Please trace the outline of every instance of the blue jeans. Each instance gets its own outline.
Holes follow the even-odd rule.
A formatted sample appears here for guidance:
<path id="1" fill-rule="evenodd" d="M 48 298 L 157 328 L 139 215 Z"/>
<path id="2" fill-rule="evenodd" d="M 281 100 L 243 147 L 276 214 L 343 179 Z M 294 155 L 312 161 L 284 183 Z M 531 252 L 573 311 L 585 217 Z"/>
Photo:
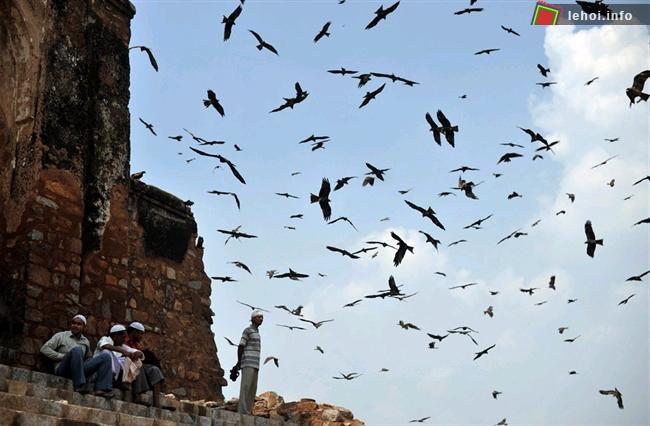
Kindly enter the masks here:
<path id="1" fill-rule="evenodd" d="M 112 369 L 111 358 L 109 354 L 104 353 L 84 361 L 84 353 L 82 347 L 76 347 L 67 353 L 55 371 L 56 375 L 72 379 L 76 390 L 86 384 L 86 375 L 91 376 L 96 373 L 95 382 L 95 390 L 112 390 Z"/>

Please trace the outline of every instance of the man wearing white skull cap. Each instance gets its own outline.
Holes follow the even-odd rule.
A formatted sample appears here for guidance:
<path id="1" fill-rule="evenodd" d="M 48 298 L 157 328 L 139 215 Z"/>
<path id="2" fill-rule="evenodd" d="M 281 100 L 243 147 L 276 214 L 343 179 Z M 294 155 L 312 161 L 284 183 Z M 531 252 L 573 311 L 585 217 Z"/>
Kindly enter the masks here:
<path id="1" fill-rule="evenodd" d="M 263 312 L 256 308 L 251 315 L 251 325 L 244 330 L 238 348 L 238 361 L 234 369 L 242 369 L 242 380 L 241 378 L 238 412 L 242 414 L 252 414 L 252 410 L 255 399 L 257 387 L 261 348 L 261 340 L 258 329 L 263 321 Z"/>

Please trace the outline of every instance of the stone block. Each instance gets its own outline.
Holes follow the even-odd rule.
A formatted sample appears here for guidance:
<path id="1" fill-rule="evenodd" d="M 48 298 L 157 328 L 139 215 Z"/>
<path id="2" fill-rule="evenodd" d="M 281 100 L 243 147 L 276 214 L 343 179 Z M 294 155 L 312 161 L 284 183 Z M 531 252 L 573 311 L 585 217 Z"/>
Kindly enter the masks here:
<path id="1" fill-rule="evenodd" d="M 49 287 L 51 284 L 51 273 L 44 267 L 39 265 L 31 264 L 28 268 L 29 280 L 34 283 L 43 287 Z"/>

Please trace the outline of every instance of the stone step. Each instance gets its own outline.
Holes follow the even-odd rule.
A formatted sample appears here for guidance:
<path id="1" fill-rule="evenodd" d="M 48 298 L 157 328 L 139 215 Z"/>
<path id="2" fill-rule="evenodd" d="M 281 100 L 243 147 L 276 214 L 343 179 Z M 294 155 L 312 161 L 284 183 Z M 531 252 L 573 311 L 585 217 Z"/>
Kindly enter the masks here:
<path id="1" fill-rule="evenodd" d="M 176 426 L 178 423 L 172 421 L 135 416 L 123 413 L 103 410 L 70 404 L 65 401 L 53 401 L 34 397 L 14 395 L 0 392 L 0 407 L 8 408 L 16 411 L 52 417 L 71 421 L 121 426 Z"/>
<path id="2" fill-rule="evenodd" d="M 79 421 L 68 419 L 63 419 L 56 417 L 15 410 L 6 408 L 0 408 L 0 425 L 25 426 L 32 426 L 36 425 L 41 426 L 111 426 L 109 425 L 95 422 Z"/>
<path id="3" fill-rule="evenodd" d="M 0 379 L 0 390 L 12 395 L 33 397 L 45 400 L 58 401 L 67 401 L 69 404 L 109 411 L 121 412 L 129 415 L 159 419 L 172 421 L 177 423 L 192 424 L 196 424 L 198 416 L 191 415 L 183 412 L 163 410 L 123 401 L 115 398 L 109 399 L 91 395 L 85 395 L 65 389 L 47 387 L 28 382 L 19 381 L 8 379 Z"/>

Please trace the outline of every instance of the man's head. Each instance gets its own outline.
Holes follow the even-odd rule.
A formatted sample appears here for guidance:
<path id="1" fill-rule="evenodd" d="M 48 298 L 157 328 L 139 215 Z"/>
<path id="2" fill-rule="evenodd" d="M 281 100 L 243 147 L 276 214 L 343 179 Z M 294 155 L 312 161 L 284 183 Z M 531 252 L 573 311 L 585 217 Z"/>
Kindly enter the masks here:
<path id="1" fill-rule="evenodd" d="M 123 344 L 125 340 L 126 334 L 126 329 L 123 325 L 119 324 L 117 324 L 112 326 L 109 332 L 109 336 L 111 337 L 113 341 L 115 346 L 119 346 Z"/>
<path id="2" fill-rule="evenodd" d="M 87 321 L 84 315 L 78 314 L 73 317 L 70 324 L 70 329 L 73 335 L 79 335 L 84 331 L 86 324 Z"/>
<path id="3" fill-rule="evenodd" d="M 252 312 L 251 316 L 251 320 L 252 324 L 258 327 L 262 324 L 263 320 L 263 313 L 261 310 L 257 309 Z"/>
<path id="4" fill-rule="evenodd" d="M 140 342 L 145 331 L 144 325 L 138 322 L 133 322 L 128 326 L 127 331 L 127 333 L 130 339 L 136 342 Z"/>

